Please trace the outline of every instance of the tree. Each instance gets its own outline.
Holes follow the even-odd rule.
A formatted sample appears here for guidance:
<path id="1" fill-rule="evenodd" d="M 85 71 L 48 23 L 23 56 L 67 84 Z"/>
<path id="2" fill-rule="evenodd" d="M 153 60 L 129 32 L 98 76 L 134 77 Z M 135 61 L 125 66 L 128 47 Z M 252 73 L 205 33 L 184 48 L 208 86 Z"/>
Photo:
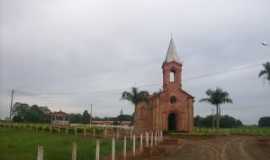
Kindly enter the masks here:
<path id="1" fill-rule="evenodd" d="M 13 109 L 13 121 L 18 122 L 29 122 L 40 123 L 49 122 L 49 116 L 50 110 L 47 108 L 49 107 L 40 107 L 36 105 L 29 106 L 28 104 L 20 103 L 16 102 Z"/>
<path id="2" fill-rule="evenodd" d="M 220 109 L 220 105 L 222 104 L 229 103 L 233 103 L 231 98 L 229 97 L 229 93 L 225 91 L 224 92 L 221 88 L 217 88 L 214 90 L 209 89 L 206 91 L 206 95 L 209 97 L 201 99 L 200 102 L 206 102 L 208 103 L 216 106 L 216 128 L 219 128 L 220 126 L 220 113 L 221 115 Z"/>
<path id="3" fill-rule="evenodd" d="M 82 119 L 83 119 L 81 114 L 69 114 L 69 117 L 70 123 L 82 123 Z"/>
<path id="4" fill-rule="evenodd" d="M 130 102 L 134 105 L 136 111 L 136 108 L 140 102 L 144 102 L 148 103 L 148 101 L 149 93 L 146 91 L 139 91 L 137 88 L 133 87 L 131 91 L 132 92 L 124 91 L 122 94 L 122 99 L 125 100 L 129 101 Z M 134 121 L 135 114 L 133 117 L 132 124 Z"/>
<path id="5" fill-rule="evenodd" d="M 82 122 L 86 124 L 89 123 L 90 123 L 90 115 L 86 109 L 83 113 L 82 118 Z"/>
<path id="6" fill-rule="evenodd" d="M 270 127 L 270 117 L 262 117 L 259 119 L 258 126 L 261 127 Z"/>
<path id="7" fill-rule="evenodd" d="M 264 69 L 260 71 L 259 75 L 258 76 L 260 77 L 265 76 L 265 77 L 270 83 L 270 62 L 267 62 L 263 64 Z"/>

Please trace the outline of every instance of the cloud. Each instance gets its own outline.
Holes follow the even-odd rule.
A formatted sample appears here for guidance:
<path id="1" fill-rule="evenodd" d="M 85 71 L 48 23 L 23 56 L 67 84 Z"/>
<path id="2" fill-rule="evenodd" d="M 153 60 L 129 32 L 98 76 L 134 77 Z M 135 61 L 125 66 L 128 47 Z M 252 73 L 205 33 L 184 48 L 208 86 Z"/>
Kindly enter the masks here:
<path id="1" fill-rule="evenodd" d="M 106 0 L 92 1 L 72 1 L 68 0 L 40 1 L 33 0 L 19 1 L 0 0 L 0 100 L 0 117 L 4 117 L 8 114 L 9 93 L 12 87 L 17 91 L 16 100 L 34 104 L 47 105 L 56 110 L 61 109 L 70 112 L 81 112 L 92 104 L 97 115 L 117 115 L 122 107 L 126 112 L 131 113 L 133 109 L 129 103 L 119 100 L 121 91 L 125 90 L 132 86 L 139 86 L 143 84 L 150 84 L 139 88 L 154 91 L 161 89 L 162 79 L 161 66 L 168 46 L 170 33 L 172 32 L 179 55 L 184 62 L 183 72 L 184 82 L 184 88 L 193 94 L 197 100 L 203 97 L 206 89 L 219 86 L 229 91 L 236 103 L 224 107 L 224 113 L 228 113 L 236 116 L 247 123 L 256 123 L 262 112 L 269 115 L 269 97 L 269 86 L 256 77 L 260 69 L 259 63 L 270 59 L 269 48 L 260 46 L 261 41 L 270 42 L 270 22 L 266 21 L 270 14 L 269 8 L 270 2 L 266 0 L 257 1 L 249 0 L 204 1 L 200 2 L 195 0 L 185 1 L 164 1 L 160 0 L 150 1 L 110 1 Z M 195 103 L 195 113 L 205 115 L 210 113 L 210 107 L 204 104 Z M 190 78 L 209 74 L 205 77 L 192 79 Z M 222 73 L 213 77 L 209 75 L 220 72 Z M 243 68 L 252 65 L 247 70 Z M 238 70 L 233 72 L 229 70 Z"/>

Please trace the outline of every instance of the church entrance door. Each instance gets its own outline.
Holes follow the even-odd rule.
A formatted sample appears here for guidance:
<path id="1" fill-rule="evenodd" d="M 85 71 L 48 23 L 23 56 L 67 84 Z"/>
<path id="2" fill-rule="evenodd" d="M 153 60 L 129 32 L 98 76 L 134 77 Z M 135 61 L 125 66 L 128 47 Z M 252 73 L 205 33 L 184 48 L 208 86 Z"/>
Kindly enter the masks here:
<path id="1" fill-rule="evenodd" d="M 173 131 L 177 130 L 176 129 L 176 125 L 177 123 L 176 118 L 176 114 L 174 113 L 170 113 L 168 117 L 168 130 Z"/>

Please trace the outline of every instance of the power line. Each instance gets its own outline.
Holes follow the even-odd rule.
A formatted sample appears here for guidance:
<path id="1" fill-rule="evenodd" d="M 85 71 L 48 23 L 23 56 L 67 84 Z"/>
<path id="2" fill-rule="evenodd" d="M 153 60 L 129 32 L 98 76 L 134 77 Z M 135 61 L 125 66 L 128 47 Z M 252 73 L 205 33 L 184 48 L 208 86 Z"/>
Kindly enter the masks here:
<path id="1" fill-rule="evenodd" d="M 124 88 L 113 89 L 107 90 L 98 90 L 87 92 L 81 93 L 83 92 L 38 92 L 26 91 L 16 90 L 17 93 L 28 96 L 39 96 L 63 95 L 75 95 L 82 94 L 84 95 L 89 94 L 87 95 L 93 94 L 104 93 L 115 92 L 110 94 L 118 94 L 125 90 L 132 88 L 133 87 L 126 87 Z M 226 70 L 209 73 L 204 74 L 197 76 L 191 77 L 183 80 L 187 81 L 190 81 L 204 78 L 211 77 L 219 75 L 226 73 L 229 73 L 244 70 L 246 69 L 258 67 L 262 62 L 259 63 L 251 64 L 234 67 L 231 68 Z M 146 87 L 157 86 L 162 85 L 159 83 L 148 83 L 150 84 L 145 84 L 137 85 L 134 87 Z"/>

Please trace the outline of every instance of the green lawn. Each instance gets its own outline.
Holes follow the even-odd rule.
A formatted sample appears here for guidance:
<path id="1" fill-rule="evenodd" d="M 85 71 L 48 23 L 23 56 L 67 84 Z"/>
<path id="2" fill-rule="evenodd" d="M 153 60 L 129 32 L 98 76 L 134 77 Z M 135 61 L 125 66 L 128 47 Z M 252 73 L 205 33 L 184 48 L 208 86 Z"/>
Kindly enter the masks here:
<path id="1" fill-rule="evenodd" d="M 44 146 L 44 160 L 71 160 L 71 152 L 72 142 L 76 142 L 78 147 L 78 160 L 91 160 L 95 159 L 95 143 L 96 143 L 95 139 L 87 137 L 83 137 L 70 135 L 64 135 L 52 134 L 48 132 L 39 132 L 37 133 L 30 129 L 14 128 L 0 128 L 0 160 L 36 160 L 37 145 L 39 144 Z M 101 139 L 101 155 L 106 155 L 110 154 L 111 150 L 111 139 Z M 118 151 L 122 150 L 122 141 L 116 141 L 116 150 Z M 127 145 L 130 146 L 130 144 Z"/>

